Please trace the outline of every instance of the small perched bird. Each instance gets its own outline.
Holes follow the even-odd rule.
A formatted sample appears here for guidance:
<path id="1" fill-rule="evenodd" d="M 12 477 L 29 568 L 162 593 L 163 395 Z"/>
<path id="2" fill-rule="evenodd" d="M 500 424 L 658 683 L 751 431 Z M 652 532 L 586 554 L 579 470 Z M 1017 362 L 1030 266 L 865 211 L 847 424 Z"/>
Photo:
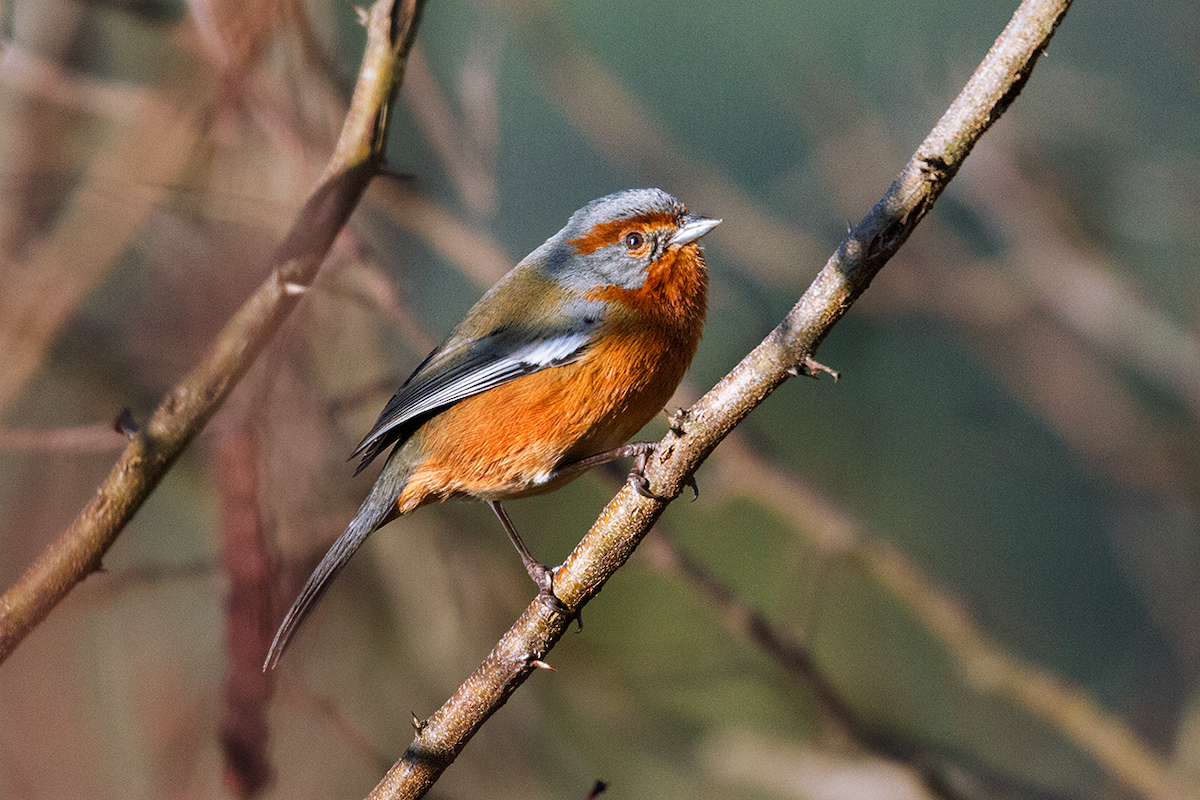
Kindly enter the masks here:
<path id="1" fill-rule="evenodd" d="M 598 463 L 646 452 L 650 446 L 621 446 L 660 411 L 678 386 L 696 351 L 705 319 L 707 275 L 698 240 L 721 221 L 691 214 L 676 198 L 656 188 L 620 191 L 591 202 L 573 214 L 565 226 L 511 270 L 469 310 L 465 318 L 400 387 L 351 457 L 361 456 L 359 472 L 388 447 L 393 448 L 380 475 L 355 517 L 319 563 L 279 628 L 263 668 L 274 667 L 293 635 L 329 584 L 368 535 L 396 517 L 431 503 L 467 495 L 490 503 L 546 601 L 555 605 L 551 572 L 531 557 L 499 503 L 556 489 Z"/>

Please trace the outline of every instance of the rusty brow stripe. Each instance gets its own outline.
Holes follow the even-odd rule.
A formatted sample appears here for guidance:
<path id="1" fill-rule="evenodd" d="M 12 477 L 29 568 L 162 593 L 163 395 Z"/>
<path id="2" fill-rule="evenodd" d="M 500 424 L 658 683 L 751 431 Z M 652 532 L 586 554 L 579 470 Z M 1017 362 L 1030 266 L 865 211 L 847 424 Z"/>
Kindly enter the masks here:
<path id="1" fill-rule="evenodd" d="M 584 236 L 567 241 L 583 256 L 616 242 L 625 232 L 635 229 L 645 230 L 652 227 L 665 227 L 677 225 L 677 219 L 673 214 L 662 211 L 654 211 L 633 217 L 596 223 Z"/>

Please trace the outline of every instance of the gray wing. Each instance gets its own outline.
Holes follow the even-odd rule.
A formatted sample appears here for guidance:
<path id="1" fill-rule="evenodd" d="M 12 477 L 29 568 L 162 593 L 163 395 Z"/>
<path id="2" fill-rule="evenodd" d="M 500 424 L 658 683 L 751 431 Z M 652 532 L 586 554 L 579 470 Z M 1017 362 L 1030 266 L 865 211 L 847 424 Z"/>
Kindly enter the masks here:
<path id="1" fill-rule="evenodd" d="M 456 352 L 441 347 L 429 356 L 389 401 L 371 430 L 349 458 L 363 455 L 355 474 L 362 471 L 380 452 L 395 442 L 406 440 L 431 413 L 527 374 L 573 362 L 584 354 L 592 337 L 592 331 L 582 330 L 551 332 L 528 330 L 502 329 Z"/>

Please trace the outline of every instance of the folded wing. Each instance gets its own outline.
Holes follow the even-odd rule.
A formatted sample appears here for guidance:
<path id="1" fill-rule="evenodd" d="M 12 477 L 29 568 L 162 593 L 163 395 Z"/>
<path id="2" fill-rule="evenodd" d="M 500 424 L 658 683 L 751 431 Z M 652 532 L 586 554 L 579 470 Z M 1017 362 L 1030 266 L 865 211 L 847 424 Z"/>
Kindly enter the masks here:
<path id="1" fill-rule="evenodd" d="M 590 330 L 553 331 L 505 328 L 457 349 L 446 345 L 430 355 L 388 402 L 372 429 L 350 457 L 363 456 L 355 474 L 359 473 L 381 452 L 392 444 L 406 440 L 429 415 L 471 396 L 478 394 L 527 374 L 573 362 L 585 353 L 593 334 Z"/>

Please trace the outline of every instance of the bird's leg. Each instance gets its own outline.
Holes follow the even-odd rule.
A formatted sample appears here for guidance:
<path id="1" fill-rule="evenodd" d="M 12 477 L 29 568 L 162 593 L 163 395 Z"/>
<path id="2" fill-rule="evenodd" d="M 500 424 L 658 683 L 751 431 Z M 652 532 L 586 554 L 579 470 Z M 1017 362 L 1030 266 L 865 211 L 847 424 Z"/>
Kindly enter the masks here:
<path id="1" fill-rule="evenodd" d="M 567 475 L 575 476 L 593 467 L 623 458 L 634 457 L 644 460 L 656 447 L 656 443 L 646 442 L 633 442 L 608 451 L 563 464 L 555 470 L 555 477 Z"/>
<path id="2" fill-rule="evenodd" d="M 496 501 L 487 501 L 500 521 L 512 543 L 517 550 L 528 573 L 539 589 L 539 598 L 552 609 L 570 617 L 578 616 L 562 603 L 553 592 L 553 572 L 534 558 L 524 543 L 500 502 Z"/>
<path id="3" fill-rule="evenodd" d="M 650 491 L 644 471 L 649 454 L 655 450 L 658 444 L 649 442 L 633 442 L 605 452 L 564 464 L 556 470 L 556 476 L 567 475 L 576 475 L 593 467 L 615 460 L 633 456 L 634 461 L 627 479 L 633 489 L 639 494 L 650 499 L 665 501 L 671 499 L 656 495 Z M 694 493 L 693 499 L 698 498 L 698 486 L 693 478 L 689 478 L 688 483 Z"/>

